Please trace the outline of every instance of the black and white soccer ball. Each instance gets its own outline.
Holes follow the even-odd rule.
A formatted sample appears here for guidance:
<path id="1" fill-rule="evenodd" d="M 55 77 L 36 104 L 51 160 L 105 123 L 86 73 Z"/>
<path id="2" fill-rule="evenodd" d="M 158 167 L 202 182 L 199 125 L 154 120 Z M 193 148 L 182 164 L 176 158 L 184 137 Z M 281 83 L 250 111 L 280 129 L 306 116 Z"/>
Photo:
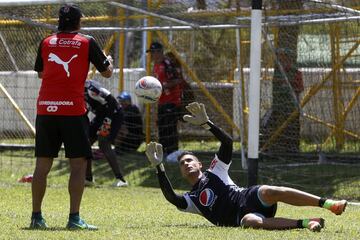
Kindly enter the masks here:
<path id="1" fill-rule="evenodd" d="M 141 102 L 148 103 L 156 103 L 159 99 L 162 93 L 162 86 L 160 82 L 157 78 L 150 76 L 144 76 L 136 82 L 135 89 L 135 93 L 138 98 Z"/>

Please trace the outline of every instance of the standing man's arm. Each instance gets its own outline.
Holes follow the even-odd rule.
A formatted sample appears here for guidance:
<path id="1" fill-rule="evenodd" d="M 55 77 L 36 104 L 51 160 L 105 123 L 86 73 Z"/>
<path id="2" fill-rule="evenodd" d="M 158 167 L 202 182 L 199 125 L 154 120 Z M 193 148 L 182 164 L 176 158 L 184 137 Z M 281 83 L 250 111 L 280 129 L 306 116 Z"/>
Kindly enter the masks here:
<path id="1" fill-rule="evenodd" d="M 101 75 L 106 78 L 110 78 L 112 76 L 113 70 L 113 58 L 109 55 L 105 58 L 108 58 L 104 61 L 108 63 L 105 64 L 108 64 L 107 69 L 104 71 L 100 72 Z"/>
<path id="2" fill-rule="evenodd" d="M 113 67 L 113 60 L 111 56 L 105 56 L 103 52 L 93 38 L 90 38 L 89 51 L 89 59 L 92 64 L 93 64 L 103 77 L 108 78 L 112 77 Z"/>
<path id="3" fill-rule="evenodd" d="M 42 46 L 42 42 L 44 41 L 41 41 L 38 48 L 36 60 L 35 64 L 34 69 L 38 74 L 38 77 L 41 78 L 42 78 L 43 66 L 43 61 L 41 52 Z"/>
<path id="4" fill-rule="evenodd" d="M 187 207 L 187 203 L 184 197 L 175 193 L 167 176 L 165 172 L 165 169 L 162 163 L 163 153 L 162 145 L 158 143 L 154 142 L 150 142 L 146 147 L 146 154 L 152 166 L 156 167 L 157 171 L 157 174 L 161 190 L 162 190 L 164 196 L 167 200 L 178 208 L 181 209 L 186 209 Z"/>

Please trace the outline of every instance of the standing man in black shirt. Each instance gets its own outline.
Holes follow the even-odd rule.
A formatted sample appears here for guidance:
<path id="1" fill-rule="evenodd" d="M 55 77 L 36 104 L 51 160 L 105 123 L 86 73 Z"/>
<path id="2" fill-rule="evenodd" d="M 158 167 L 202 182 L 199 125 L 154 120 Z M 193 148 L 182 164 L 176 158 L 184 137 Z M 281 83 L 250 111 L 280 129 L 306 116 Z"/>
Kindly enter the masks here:
<path id="1" fill-rule="evenodd" d="M 234 227 L 238 226 L 268 229 L 284 229 L 307 228 L 313 231 L 320 231 L 324 226 L 324 219 L 320 218 L 298 219 L 300 220 L 275 217 L 278 201 L 297 206 L 314 206 L 326 208 L 338 215 L 343 213 L 347 204 L 346 200 L 338 201 L 322 198 L 293 188 L 263 185 L 241 188 L 234 183 L 227 173 L 231 163 L 233 145 L 232 138 L 211 122 L 206 114 L 205 105 L 194 102 L 189 104 L 186 108 L 192 115 L 184 115 L 183 119 L 187 122 L 200 126 L 211 132 L 221 143 L 220 147 L 209 167 L 205 172 L 201 170 L 202 164 L 196 156 L 190 152 L 185 152 L 178 157 L 179 166 L 182 175 L 192 186 L 192 190 L 180 196 L 175 193 L 166 175 L 164 167 L 161 162 L 163 157 L 162 145 L 155 142 L 151 142 L 147 145 L 146 154 L 150 162 L 157 170 L 157 174 L 161 189 L 166 199 L 180 210 L 201 215 L 215 225 L 220 226 L 229 226 Z"/>

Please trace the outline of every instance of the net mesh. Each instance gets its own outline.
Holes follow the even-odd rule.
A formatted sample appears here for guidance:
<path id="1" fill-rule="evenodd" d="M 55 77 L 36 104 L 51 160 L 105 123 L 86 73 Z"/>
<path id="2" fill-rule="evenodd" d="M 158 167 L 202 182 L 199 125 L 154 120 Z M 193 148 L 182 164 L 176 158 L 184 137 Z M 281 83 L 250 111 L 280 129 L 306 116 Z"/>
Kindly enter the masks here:
<path id="1" fill-rule="evenodd" d="M 260 150 L 264 157 L 284 163 L 298 161 L 300 156 L 309 155 L 314 160 L 318 160 L 320 152 L 329 157 L 336 156 L 338 161 L 356 158 L 360 145 L 358 96 L 359 92 L 359 42 L 360 30 L 359 17 L 360 1 L 272 1 L 264 1 L 262 48 Z M 143 1 L 124 1 L 111 2 L 78 2 L 85 15 L 82 22 L 83 32 L 91 34 L 101 46 L 114 56 L 116 67 L 123 56 L 125 70 L 123 85 L 119 80 L 121 76 L 118 70 L 109 81 L 103 79 L 97 74 L 92 77 L 117 96 L 122 88 L 133 95 L 134 104 L 138 104 L 145 120 L 145 108 L 134 96 L 133 88 L 137 79 L 147 74 L 145 66 L 144 29 L 152 39 L 164 44 L 166 51 L 172 51 L 181 61 L 185 80 L 189 83 L 197 101 L 205 103 L 210 118 L 235 138 L 235 151 L 239 151 L 240 135 L 246 149 L 247 134 L 248 92 L 249 74 L 251 1 L 191 1 L 181 0 L 155 1 L 150 6 Z M 4 146 L 34 144 L 33 133 L 25 118 L 34 126 L 35 114 L 35 104 L 40 82 L 32 71 L 37 49 L 41 39 L 53 32 L 57 24 L 57 14 L 60 4 L 40 5 L 6 6 L 0 8 L 0 82 L 16 104 L 15 106 L 3 90 L 0 95 L 1 120 L 0 125 L 1 142 Z M 180 148 L 198 151 L 216 151 L 218 146 L 212 134 L 179 121 Z M 157 139 L 156 120 L 156 107 L 152 105 L 150 121 L 152 139 Z M 125 46 L 121 52 L 119 36 L 124 32 Z M 240 25 L 238 34 L 233 25 Z"/>

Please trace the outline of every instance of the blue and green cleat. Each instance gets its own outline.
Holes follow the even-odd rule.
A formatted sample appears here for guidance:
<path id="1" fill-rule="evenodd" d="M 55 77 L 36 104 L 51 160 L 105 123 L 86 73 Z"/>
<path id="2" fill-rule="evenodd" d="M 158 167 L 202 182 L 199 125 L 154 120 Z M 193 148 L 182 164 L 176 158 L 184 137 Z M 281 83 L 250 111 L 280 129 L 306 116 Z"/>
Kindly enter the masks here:
<path id="1" fill-rule="evenodd" d="M 44 230 L 48 228 L 48 224 L 47 226 L 45 219 L 41 217 L 37 218 L 33 218 L 31 219 L 31 223 L 29 227 L 30 229 L 39 230 Z"/>
<path id="2" fill-rule="evenodd" d="M 75 218 L 69 218 L 69 220 L 66 226 L 67 229 L 70 230 L 98 230 L 98 228 L 96 226 L 88 224 L 82 219 L 79 217 Z"/>

